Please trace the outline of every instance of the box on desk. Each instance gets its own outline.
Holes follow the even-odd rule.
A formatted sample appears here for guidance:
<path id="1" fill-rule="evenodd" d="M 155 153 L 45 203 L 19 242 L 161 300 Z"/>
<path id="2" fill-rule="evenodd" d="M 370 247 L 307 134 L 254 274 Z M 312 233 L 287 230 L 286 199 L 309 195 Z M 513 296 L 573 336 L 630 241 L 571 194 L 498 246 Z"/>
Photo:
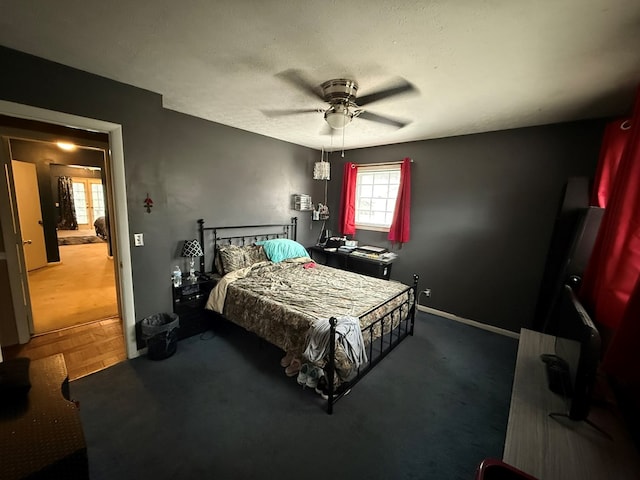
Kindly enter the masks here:
<path id="1" fill-rule="evenodd" d="M 337 248 L 341 247 L 345 245 L 346 239 L 342 237 L 331 237 L 326 241 L 325 248 Z"/>

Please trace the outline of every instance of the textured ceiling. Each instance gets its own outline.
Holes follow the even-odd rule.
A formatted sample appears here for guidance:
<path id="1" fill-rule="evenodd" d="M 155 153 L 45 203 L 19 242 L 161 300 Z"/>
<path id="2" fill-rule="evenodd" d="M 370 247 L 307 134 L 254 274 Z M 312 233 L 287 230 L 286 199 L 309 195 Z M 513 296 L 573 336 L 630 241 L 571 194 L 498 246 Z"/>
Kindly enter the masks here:
<path id="1" fill-rule="evenodd" d="M 357 118 L 344 131 L 344 148 L 350 148 L 466 134 L 620 114 L 627 112 L 640 79 L 640 4 L 639 0 L 460 0 L 456 1 L 372 0 L 363 1 L 239 0 L 114 0 L 0 1 L 0 41 L 2 45 L 162 94 L 164 107 L 256 133 L 315 148 L 342 147 L 343 135 L 320 135 L 324 122 L 321 112 L 269 119 L 262 110 L 322 108 L 327 105 L 285 82 L 276 74 L 291 69 L 300 70 L 314 85 L 336 77 L 354 78 L 360 85 L 359 96 L 384 87 L 399 76 L 414 84 L 418 92 L 371 103 L 367 111 L 412 122 L 401 130 Z"/>

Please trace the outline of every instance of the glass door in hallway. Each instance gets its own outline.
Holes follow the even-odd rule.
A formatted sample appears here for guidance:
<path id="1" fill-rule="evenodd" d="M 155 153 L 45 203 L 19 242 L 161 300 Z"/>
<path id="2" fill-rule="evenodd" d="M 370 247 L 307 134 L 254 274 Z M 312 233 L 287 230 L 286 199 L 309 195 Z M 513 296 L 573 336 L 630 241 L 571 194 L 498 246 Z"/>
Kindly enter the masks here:
<path id="1" fill-rule="evenodd" d="M 95 178 L 84 178 L 72 177 L 75 209 L 79 229 L 92 229 L 96 219 L 105 215 L 105 205 L 104 188 L 101 179 Z"/>

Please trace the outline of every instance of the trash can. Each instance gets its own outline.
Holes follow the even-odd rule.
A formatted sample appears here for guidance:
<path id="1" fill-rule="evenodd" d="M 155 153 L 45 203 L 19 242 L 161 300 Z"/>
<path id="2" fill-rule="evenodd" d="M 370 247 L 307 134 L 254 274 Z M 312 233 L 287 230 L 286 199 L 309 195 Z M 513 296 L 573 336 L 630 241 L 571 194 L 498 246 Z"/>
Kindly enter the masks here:
<path id="1" fill-rule="evenodd" d="M 158 313 L 145 318 L 141 322 L 141 329 L 142 339 L 145 340 L 148 349 L 147 354 L 148 358 L 154 360 L 161 360 L 169 357 L 175 353 L 177 349 L 179 318 L 177 314 L 173 313 Z"/>

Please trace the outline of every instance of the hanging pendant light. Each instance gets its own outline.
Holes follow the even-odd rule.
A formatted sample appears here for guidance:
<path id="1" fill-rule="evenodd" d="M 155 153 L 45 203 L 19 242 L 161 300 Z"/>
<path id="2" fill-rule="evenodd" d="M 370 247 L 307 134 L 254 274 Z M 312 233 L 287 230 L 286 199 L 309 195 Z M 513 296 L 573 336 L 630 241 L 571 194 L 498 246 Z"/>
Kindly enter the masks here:
<path id="1" fill-rule="evenodd" d="M 313 179 L 318 180 L 330 180 L 330 163 L 324 160 L 324 149 L 322 146 L 321 157 L 321 161 L 314 164 Z"/>

